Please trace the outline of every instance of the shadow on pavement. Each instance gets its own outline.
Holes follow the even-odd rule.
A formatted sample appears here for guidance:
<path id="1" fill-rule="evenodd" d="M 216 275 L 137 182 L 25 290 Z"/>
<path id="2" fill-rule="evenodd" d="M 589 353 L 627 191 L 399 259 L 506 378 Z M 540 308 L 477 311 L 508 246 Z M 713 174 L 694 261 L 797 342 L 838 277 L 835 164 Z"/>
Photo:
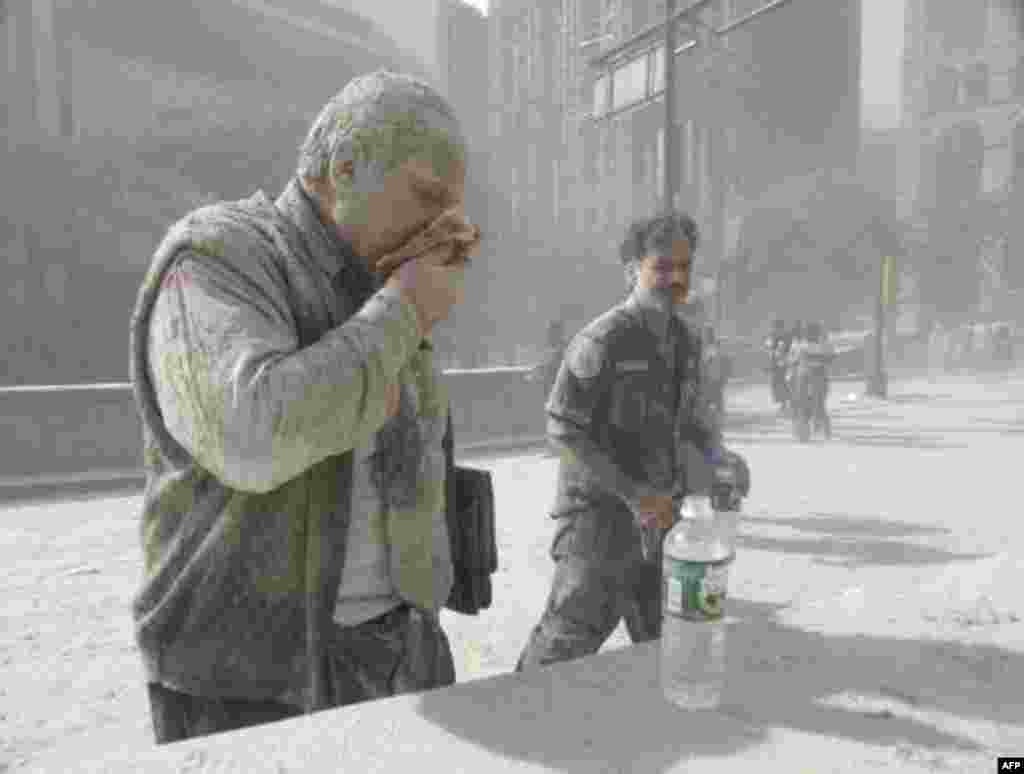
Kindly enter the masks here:
<path id="1" fill-rule="evenodd" d="M 934 450 L 967 448 L 969 444 L 944 439 L 936 435 L 908 432 L 903 433 L 889 432 L 875 426 L 863 425 L 850 425 L 836 421 L 830 443 L 853 446 L 863 446 L 885 448 L 898 448 Z"/>
<path id="2" fill-rule="evenodd" d="M 1024 671 L 1024 655 L 995 647 L 968 645 L 953 641 L 929 641 L 810 632 L 779 621 L 783 606 L 733 599 L 730 612 L 738 622 L 730 631 L 727 643 L 730 676 L 719 713 L 689 713 L 666 703 L 661 697 L 655 643 L 611 652 L 555 668 L 457 685 L 449 691 L 424 694 L 418 708 L 422 715 L 448 732 L 510 759 L 539 763 L 568 774 L 589 774 L 594 771 L 632 771 L 669 772 L 693 756 L 730 756 L 767 743 L 778 728 L 879 746 L 902 745 L 948 756 L 985 754 L 988 748 L 963 734 L 964 720 L 975 719 L 1004 724 L 1024 723 L 1024 702 L 1012 679 Z M 919 713 L 936 711 L 948 716 L 933 722 Z"/>
<path id="3" fill-rule="evenodd" d="M 762 428 L 772 427 L 776 424 L 778 420 L 777 416 L 760 412 L 740 411 L 731 411 L 726 417 L 724 424 L 724 429 L 728 431 L 736 431 L 751 430 Z"/>
<path id="4" fill-rule="evenodd" d="M 737 539 L 738 545 L 744 548 L 781 553 L 797 554 L 813 557 L 813 563 L 850 569 L 868 566 L 926 566 L 965 560 L 987 559 L 991 554 L 956 553 L 918 544 L 890 540 L 886 538 L 952 534 L 949 529 L 892 521 L 835 514 L 819 513 L 797 518 L 774 518 L 746 517 L 741 522 L 748 526 L 765 525 L 788 528 L 803 532 L 817 533 L 824 536 L 784 538 L 740 533 Z"/>
<path id="5" fill-rule="evenodd" d="M 812 556 L 815 564 L 843 567 L 850 569 L 871 566 L 922 566 L 942 564 L 957 561 L 989 558 L 992 554 L 956 553 L 936 548 L 909 543 L 850 537 L 780 538 L 746 535 L 741 535 L 736 539 L 739 547 L 764 551 Z"/>
<path id="6" fill-rule="evenodd" d="M 850 738 L 873 744 L 909 743 L 931 748 L 945 747 L 976 748 L 974 743 L 911 718 L 914 709 L 935 710 L 965 719 L 979 719 L 996 723 L 1017 724 L 1024 722 L 1024 697 L 1012 687 L 1013 679 L 1024 667 L 1024 654 L 992 646 L 947 641 L 901 639 L 867 635 L 834 635 L 807 631 L 779 622 L 778 615 L 784 606 L 733 599 L 731 609 L 742 623 L 730 633 L 729 656 L 732 670 L 742 663 L 744 681 L 731 686 L 726 696 L 738 715 L 759 726 L 783 726 L 818 734 Z M 845 696 L 853 706 L 824 705 L 824 700 Z M 871 697 L 888 700 L 888 706 L 863 707 Z M 863 710 L 854 709 L 858 696 Z"/>
<path id="7" fill-rule="evenodd" d="M 932 393 L 911 393 L 900 393 L 890 394 L 885 400 L 886 403 L 897 405 L 932 403 L 949 399 L 954 397 L 953 393 L 940 392 Z"/>
<path id="8" fill-rule="evenodd" d="M 949 534 L 950 530 L 945 528 L 866 517 L 859 517 L 842 514 L 820 513 L 813 513 L 797 518 L 772 518 L 750 517 L 742 519 L 744 523 L 768 525 L 786 527 L 801 531 L 831 534 L 860 535 L 883 537 L 899 537 L 903 536 Z"/>
<path id="9" fill-rule="evenodd" d="M 809 448 L 819 445 L 838 445 L 929 450 L 947 450 L 967 448 L 970 444 L 953 441 L 918 433 L 902 433 L 886 432 L 875 426 L 853 426 L 853 433 L 850 426 L 834 419 L 832 439 L 827 440 L 817 433 L 805 444 L 801 444 L 794 438 L 787 419 L 782 426 L 783 420 L 777 420 L 773 423 L 765 423 L 758 434 L 729 432 L 726 438 L 728 443 L 746 445 L 797 445 Z M 758 428 L 745 428 L 749 431 Z"/>

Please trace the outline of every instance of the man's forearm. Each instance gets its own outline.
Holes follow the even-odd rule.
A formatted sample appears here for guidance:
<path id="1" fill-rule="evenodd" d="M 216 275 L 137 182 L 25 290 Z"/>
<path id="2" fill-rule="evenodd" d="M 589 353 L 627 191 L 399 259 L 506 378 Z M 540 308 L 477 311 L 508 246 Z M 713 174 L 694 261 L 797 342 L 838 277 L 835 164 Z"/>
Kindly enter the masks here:
<path id="1" fill-rule="evenodd" d="M 266 417 L 265 437 L 270 439 L 269 458 L 256 468 L 265 471 L 259 485 L 272 489 L 293 478 L 327 457 L 347 451 L 366 442 L 386 421 L 389 404 L 385 397 L 388 390 L 396 387 L 399 369 L 412 359 L 421 340 L 415 310 L 395 292 L 384 291 L 373 298 L 353 317 L 321 338 L 319 342 L 296 353 L 269 371 L 263 384 L 256 384 L 250 394 L 252 401 L 240 419 Z"/>
<path id="2" fill-rule="evenodd" d="M 255 306 L 236 305 L 224 314 L 224 301 L 217 297 L 215 286 L 168 303 L 163 312 L 177 315 L 168 321 L 185 331 L 178 337 L 157 334 L 151 338 L 151 367 L 169 431 L 200 463 L 228 485 L 241 491 L 268 492 L 296 477 L 328 457 L 345 452 L 368 439 L 387 419 L 389 387 L 394 387 L 400 367 L 409 362 L 421 340 L 414 309 L 394 291 L 379 292 L 357 314 L 307 348 L 299 348 L 291 333 Z"/>

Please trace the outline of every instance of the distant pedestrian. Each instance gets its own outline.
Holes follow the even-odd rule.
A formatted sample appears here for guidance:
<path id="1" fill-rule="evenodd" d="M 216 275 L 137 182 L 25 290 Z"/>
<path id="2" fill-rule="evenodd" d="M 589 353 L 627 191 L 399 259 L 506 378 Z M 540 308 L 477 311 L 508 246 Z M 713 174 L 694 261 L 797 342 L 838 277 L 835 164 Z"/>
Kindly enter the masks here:
<path id="1" fill-rule="evenodd" d="M 785 360 L 787 356 L 790 343 L 790 336 L 783 319 L 775 319 L 771 332 L 764 342 L 764 348 L 768 358 L 767 369 L 769 373 L 773 400 L 781 411 L 785 409 L 788 399 L 788 391 L 785 379 Z"/>
<path id="2" fill-rule="evenodd" d="M 785 360 L 785 379 L 787 387 L 787 395 L 791 404 L 795 386 L 797 357 L 800 349 L 806 341 L 806 322 L 798 320 L 794 324 L 790 336 L 790 343 Z"/>
<path id="3" fill-rule="evenodd" d="M 1012 368 L 1014 359 L 1013 355 L 1012 338 L 1010 326 L 1006 323 L 1000 323 L 996 328 L 994 335 L 994 358 L 998 368 L 1001 370 L 1007 370 Z"/>

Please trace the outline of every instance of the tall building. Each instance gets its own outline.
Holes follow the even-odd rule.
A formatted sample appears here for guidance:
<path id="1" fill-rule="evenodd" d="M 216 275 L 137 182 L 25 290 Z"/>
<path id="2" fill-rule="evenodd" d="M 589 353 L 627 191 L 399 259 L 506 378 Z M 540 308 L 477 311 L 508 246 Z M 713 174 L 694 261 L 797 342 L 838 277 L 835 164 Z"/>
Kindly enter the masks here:
<path id="1" fill-rule="evenodd" d="M 442 353 L 453 355 L 452 365 L 484 365 L 489 357 L 490 341 L 497 336 L 496 321 L 491 308 L 491 300 L 502 293 L 501 277 L 494 250 L 495 242 L 490 216 L 492 187 L 489 177 L 489 151 L 488 122 L 489 70 L 487 18 L 480 10 L 462 0 L 440 0 L 438 4 L 436 44 L 440 88 L 455 109 L 468 144 L 468 165 L 465 195 L 465 210 L 470 219 L 482 229 L 484 242 L 467 275 L 465 291 L 467 300 L 435 331 L 435 341 Z"/>
<path id="2" fill-rule="evenodd" d="M 5 52 L 6 66 L 0 72 L 4 99 L 0 108 L 3 112 L 3 129 L 11 136 L 37 137 L 39 133 L 52 138 L 71 137 L 76 133 L 71 103 L 73 63 L 65 40 L 71 32 L 64 9 L 68 0 L 1 0 L 0 5 L 0 36 Z"/>
<path id="3" fill-rule="evenodd" d="M 311 121 L 326 100 L 354 75 L 383 67 L 434 78 L 423 57 L 405 50 L 382 25 L 349 9 L 313 0 L 131 0 L 3 0 L 0 4 L 0 48 L 6 67 L 0 69 L 4 147 L 0 154 L 0 253 L 6 297 L 0 320 L 13 337 L 8 347 L 8 381 L 51 383 L 73 380 L 110 381 L 125 378 L 126 319 L 151 253 L 168 224 L 205 200 L 244 198 L 260 188 L 274 196 L 294 172 L 298 148 Z M 63 331 L 51 340 L 37 331 Z"/>
<path id="4" fill-rule="evenodd" d="M 914 138 L 918 172 L 915 182 L 914 211 L 926 236 L 917 248 L 924 300 L 938 315 L 956 320 L 979 313 L 1014 314 L 1024 290 L 1024 233 L 1015 214 L 1024 203 L 1024 15 L 1019 0 L 990 0 L 967 4 L 906 0 L 905 49 L 903 64 L 903 126 Z"/>
<path id="5" fill-rule="evenodd" d="M 533 278 L 540 269 L 557 280 L 524 289 L 524 310 L 567 308 L 574 324 L 604 308 L 623 292 L 616 248 L 629 219 L 661 208 L 664 140 L 663 76 L 664 48 L 660 35 L 618 54 L 598 68 L 590 60 L 664 17 L 664 3 L 641 0 L 500 0 L 491 6 L 493 178 L 503 198 L 502 228 L 506 247 L 531 263 Z M 705 237 L 697 268 L 707 287 L 736 240 L 736 212 L 786 177 L 824 167 L 852 168 L 857 162 L 860 121 L 860 4 L 794 0 L 772 10 L 766 0 L 679 0 L 697 6 L 696 24 L 678 24 L 676 66 L 677 205 L 694 214 Z"/>
<path id="6" fill-rule="evenodd" d="M 491 157 L 489 176 L 492 193 L 491 236 L 496 245 L 495 260 L 504 291 L 494 311 L 506 331 L 518 327 L 515 339 L 540 341 L 545 321 L 559 314 L 545 288 L 553 277 L 542 270 L 554 262 L 559 243 L 555 215 L 562 198 L 556 187 L 563 161 L 563 93 L 568 80 L 559 66 L 563 3 L 537 0 L 491 0 L 487 19 L 490 77 L 490 117 L 488 133 Z"/>
<path id="7" fill-rule="evenodd" d="M 322 5 L 348 10 L 370 21 L 380 30 L 387 34 L 403 52 L 418 63 L 419 74 L 436 86 L 444 82 L 443 51 L 439 37 L 434 34 L 447 0 L 318 0 Z"/>

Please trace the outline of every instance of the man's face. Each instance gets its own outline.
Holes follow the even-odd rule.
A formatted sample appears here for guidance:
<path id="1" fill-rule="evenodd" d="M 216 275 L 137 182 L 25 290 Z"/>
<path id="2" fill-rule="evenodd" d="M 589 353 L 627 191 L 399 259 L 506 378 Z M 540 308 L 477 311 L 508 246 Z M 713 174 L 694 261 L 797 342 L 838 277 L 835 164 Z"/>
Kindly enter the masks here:
<path id="1" fill-rule="evenodd" d="M 380 189 L 369 193 L 367 203 L 368 229 L 373 241 L 365 255 L 372 260 L 397 248 L 449 208 L 464 206 L 465 169 L 462 161 L 453 161 L 440 176 L 433 164 L 421 158 L 412 158 L 388 175 Z"/>
<path id="2" fill-rule="evenodd" d="M 358 217 L 350 217 L 342 221 L 337 213 L 334 218 L 342 236 L 353 243 L 357 251 L 373 264 L 379 258 L 397 248 L 448 209 L 463 206 L 465 181 L 465 164 L 457 159 L 450 162 L 446 170 L 438 170 L 430 159 L 417 156 L 408 160 L 384 176 L 381 184 L 363 192 L 364 201 Z M 352 175 L 351 161 L 343 164 L 342 173 Z"/>
<path id="3" fill-rule="evenodd" d="M 641 260 L 637 283 L 644 288 L 669 293 L 674 304 L 681 304 L 685 302 L 689 292 L 691 260 L 689 242 L 686 238 L 673 242 L 671 252 L 665 255 L 651 254 L 646 256 Z"/>

